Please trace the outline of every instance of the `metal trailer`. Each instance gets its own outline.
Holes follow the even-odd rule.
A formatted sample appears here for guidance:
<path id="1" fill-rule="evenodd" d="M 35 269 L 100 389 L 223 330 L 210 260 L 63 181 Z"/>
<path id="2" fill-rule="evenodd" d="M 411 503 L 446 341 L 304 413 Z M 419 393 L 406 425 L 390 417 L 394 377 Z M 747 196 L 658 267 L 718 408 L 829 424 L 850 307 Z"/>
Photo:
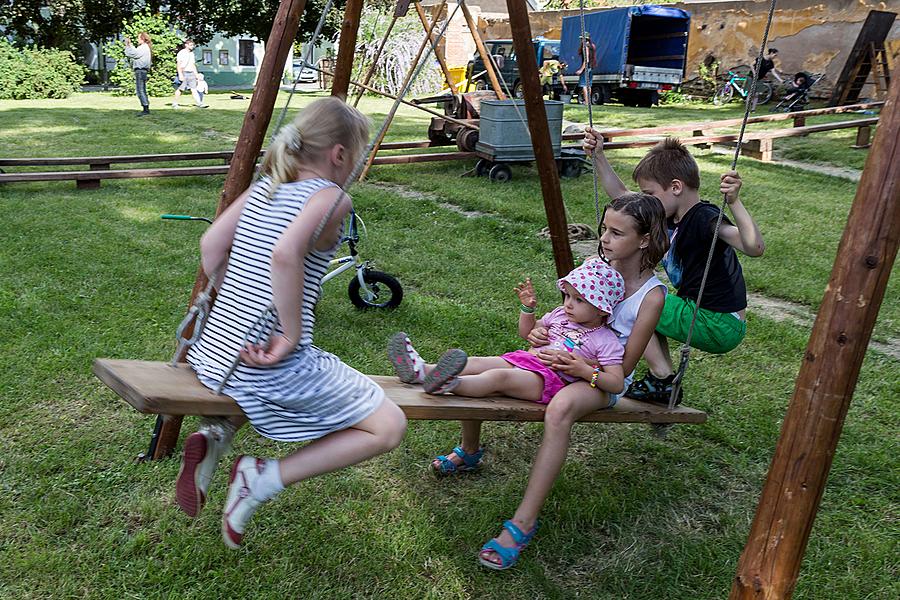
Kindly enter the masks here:
<path id="1" fill-rule="evenodd" d="M 479 176 L 489 176 L 492 181 L 505 182 L 512 178 L 511 164 L 534 161 L 534 154 L 525 115 L 525 101 L 520 99 L 508 100 L 485 100 L 481 102 L 480 132 L 475 151 L 479 159 L 474 172 Z M 562 130 L 563 102 L 545 99 L 544 103 L 547 116 L 554 156 L 561 176 L 568 177 L 578 177 L 581 173 L 584 162 L 583 153 L 576 149 L 565 149 L 561 148 Z"/>

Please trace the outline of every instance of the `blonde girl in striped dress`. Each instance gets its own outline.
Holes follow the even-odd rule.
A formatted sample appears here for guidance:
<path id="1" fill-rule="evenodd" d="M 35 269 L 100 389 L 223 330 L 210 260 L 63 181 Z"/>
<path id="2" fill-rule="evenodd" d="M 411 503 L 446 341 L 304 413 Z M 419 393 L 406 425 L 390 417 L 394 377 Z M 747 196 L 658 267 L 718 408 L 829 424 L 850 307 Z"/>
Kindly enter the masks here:
<path id="1" fill-rule="evenodd" d="M 247 524 L 254 511 L 288 485 L 363 461 L 398 447 L 407 427 L 404 414 L 373 381 L 342 362 L 339 358 L 313 345 L 314 307 L 321 292 L 321 281 L 340 243 L 344 218 L 351 210 L 351 200 L 338 186 L 348 178 L 368 139 L 368 120 L 360 112 L 334 97 L 312 102 L 292 123 L 282 129 L 266 154 L 262 177 L 217 218 L 201 241 L 202 266 L 210 277 L 227 263 L 214 305 L 201 336 L 188 355 L 188 361 L 203 384 L 215 390 L 240 352 L 241 362 L 222 390 L 240 405 L 246 417 L 207 424 L 186 439 L 176 495 L 180 508 L 195 517 L 205 503 L 208 487 L 219 458 L 227 451 L 235 429 L 248 419 L 256 431 L 273 441 L 313 441 L 279 460 L 240 456 L 233 463 L 222 521 L 222 536 L 227 547 L 239 547 Z M 244 336 L 270 304 L 278 315 L 271 335 L 262 344 L 245 346 Z M 314 233 L 324 220 L 318 239 Z"/>

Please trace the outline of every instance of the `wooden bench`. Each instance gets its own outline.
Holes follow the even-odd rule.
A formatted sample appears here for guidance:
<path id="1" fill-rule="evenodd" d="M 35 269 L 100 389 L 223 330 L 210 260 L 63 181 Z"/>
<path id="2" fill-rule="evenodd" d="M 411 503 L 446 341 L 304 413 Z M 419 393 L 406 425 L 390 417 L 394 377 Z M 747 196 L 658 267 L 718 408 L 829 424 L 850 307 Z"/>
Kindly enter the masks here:
<path id="1" fill-rule="evenodd" d="M 109 169 L 110 162 L 88 162 L 98 160 L 107 161 L 121 157 L 84 157 L 71 159 L 65 158 L 27 159 L 0 159 L 0 165 L 10 166 L 10 162 L 15 162 L 15 166 L 90 164 L 91 171 L 68 171 L 0 173 L 0 183 L 75 180 L 77 189 L 99 189 L 102 180 L 109 179 L 153 178 L 160 177 L 225 175 L 229 169 L 228 165 L 123 169 Z M 452 152 L 448 153 L 425 153 L 406 155 L 391 155 L 377 156 L 372 164 L 379 165 L 456 160 L 468 160 L 477 156 L 472 152 Z M 392 149 L 428 147 L 419 142 L 397 142 Z M 216 158 L 230 158 L 231 152 L 205 153 Z M 198 158 L 179 158 L 174 160 L 198 160 Z"/>
<path id="2" fill-rule="evenodd" d="M 237 404 L 229 396 L 217 395 L 200 383 L 188 365 L 182 363 L 175 366 L 162 362 L 115 359 L 95 359 L 92 371 L 100 380 L 141 413 L 174 416 L 194 415 L 199 416 L 230 416 L 243 414 Z M 374 376 L 372 378 L 403 411 L 410 420 L 533 421 L 543 421 L 545 407 L 535 403 L 502 397 L 482 398 L 470 398 L 458 396 L 432 396 L 423 392 L 421 386 L 404 384 L 394 377 Z M 622 398 L 614 407 L 597 411 L 583 417 L 582 422 L 602 423 L 699 424 L 708 420 L 705 412 L 682 406 L 673 408 Z"/>

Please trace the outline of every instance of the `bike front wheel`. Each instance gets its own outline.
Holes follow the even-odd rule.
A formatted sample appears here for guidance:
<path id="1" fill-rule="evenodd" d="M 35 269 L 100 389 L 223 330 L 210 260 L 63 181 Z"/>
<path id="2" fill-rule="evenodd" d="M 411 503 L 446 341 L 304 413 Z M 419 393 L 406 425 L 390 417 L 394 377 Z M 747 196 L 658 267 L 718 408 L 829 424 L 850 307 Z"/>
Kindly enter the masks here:
<path id="1" fill-rule="evenodd" d="M 370 294 L 363 290 L 357 276 L 353 277 L 349 284 L 348 292 L 350 299 L 354 306 L 361 309 L 374 308 L 395 308 L 400 305 L 403 297 L 403 290 L 399 281 L 387 273 L 371 270 L 364 270 L 363 277 Z"/>
<path id="2" fill-rule="evenodd" d="M 728 103 L 732 100 L 734 93 L 733 87 L 729 84 L 727 84 L 719 89 L 716 93 L 713 99 L 713 103 L 717 106 L 720 106 Z"/>

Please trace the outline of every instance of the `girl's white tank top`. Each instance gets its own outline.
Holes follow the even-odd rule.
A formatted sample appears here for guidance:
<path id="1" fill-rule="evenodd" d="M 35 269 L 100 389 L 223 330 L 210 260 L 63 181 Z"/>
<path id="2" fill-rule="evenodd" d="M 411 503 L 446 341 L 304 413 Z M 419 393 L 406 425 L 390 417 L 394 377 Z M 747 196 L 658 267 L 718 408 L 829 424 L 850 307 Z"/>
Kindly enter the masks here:
<path id="1" fill-rule="evenodd" d="M 668 290 L 663 282 L 653 275 L 635 292 L 626 298 L 614 308 L 610 324 L 611 328 L 615 331 L 621 344 L 626 345 L 639 312 L 642 303 L 646 294 L 658 286 L 662 288 L 666 294 Z"/>

